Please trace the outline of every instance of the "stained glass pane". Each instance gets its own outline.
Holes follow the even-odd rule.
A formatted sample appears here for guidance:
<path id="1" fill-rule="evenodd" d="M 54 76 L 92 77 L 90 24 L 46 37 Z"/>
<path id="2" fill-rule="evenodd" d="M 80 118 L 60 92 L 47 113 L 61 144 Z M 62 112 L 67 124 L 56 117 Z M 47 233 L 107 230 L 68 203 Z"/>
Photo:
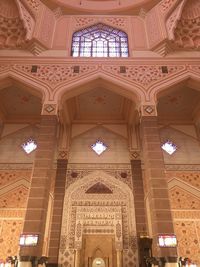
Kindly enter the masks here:
<path id="1" fill-rule="evenodd" d="M 81 56 L 82 57 L 128 57 L 128 41 L 127 34 L 124 32 L 106 25 L 100 24 L 95 25 L 74 33 L 72 41 L 72 56 L 75 57 Z"/>

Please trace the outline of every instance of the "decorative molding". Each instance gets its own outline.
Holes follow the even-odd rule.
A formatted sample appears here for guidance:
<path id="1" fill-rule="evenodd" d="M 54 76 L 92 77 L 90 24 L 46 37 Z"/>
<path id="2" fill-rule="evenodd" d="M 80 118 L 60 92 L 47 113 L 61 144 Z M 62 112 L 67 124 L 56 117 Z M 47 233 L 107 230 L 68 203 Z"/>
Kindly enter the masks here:
<path id="1" fill-rule="evenodd" d="M 31 170 L 33 166 L 33 164 L 31 163 L 0 163 L 0 170 Z"/>
<path id="2" fill-rule="evenodd" d="M 165 164 L 165 169 L 168 171 L 200 171 L 200 165 L 196 164 Z"/>

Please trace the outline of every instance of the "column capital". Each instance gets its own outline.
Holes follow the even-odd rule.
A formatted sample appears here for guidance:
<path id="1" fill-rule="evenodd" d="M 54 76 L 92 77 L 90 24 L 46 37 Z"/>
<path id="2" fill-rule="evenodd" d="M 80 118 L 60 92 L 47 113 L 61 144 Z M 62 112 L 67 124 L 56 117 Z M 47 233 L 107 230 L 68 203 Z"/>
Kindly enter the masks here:
<path id="1" fill-rule="evenodd" d="M 50 102 L 48 103 L 43 103 L 43 105 L 41 115 L 54 115 L 58 116 L 58 107 L 57 103 L 53 102 L 52 103 Z"/>
<path id="2" fill-rule="evenodd" d="M 64 150 L 60 149 L 59 148 L 58 155 L 57 159 L 68 160 L 69 152 L 69 151 L 62 149 Z"/>
<path id="3" fill-rule="evenodd" d="M 141 158 L 141 152 L 138 150 L 130 150 L 130 154 L 129 152 L 130 156 L 130 160 L 140 160 Z"/>

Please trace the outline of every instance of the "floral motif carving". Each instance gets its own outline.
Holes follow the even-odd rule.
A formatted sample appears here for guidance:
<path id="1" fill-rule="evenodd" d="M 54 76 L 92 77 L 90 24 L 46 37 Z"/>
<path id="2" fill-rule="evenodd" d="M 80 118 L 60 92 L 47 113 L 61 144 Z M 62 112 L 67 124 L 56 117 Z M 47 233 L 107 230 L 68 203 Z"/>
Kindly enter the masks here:
<path id="1" fill-rule="evenodd" d="M 200 199 L 199 199 L 195 197 L 183 190 L 178 187 L 173 187 L 175 188 L 171 189 L 169 193 L 170 197 L 171 205 L 172 209 L 192 209 L 199 210 L 200 204 Z"/>
<path id="2" fill-rule="evenodd" d="M 72 65 L 43 65 L 38 65 L 37 72 L 31 72 L 32 66 L 33 65 L 28 64 L 22 65 L 16 64 L 13 68 L 16 70 L 26 73 L 31 76 L 49 84 L 52 88 L 56 87 L 59 83 L 66 81 L 68 82 L 77 78 L 84 75 L 94 71 L 97 67 L 94 65 L 80 65 L 80 68 L 79 73 L 74 72 L 74 69 Z"/>
<path id="3" fill-rule="evenodd" d="M 22 186 L 21 186 L 17 188 L 8 193 L 5 194 L 0 197 L 0 208 L 25 208 L 28 196 L 28 189 Z"/>
<path id="4" fill-rule="evenodd" d="M 0 187 L 13 183 L 18 180 L 24 179 L 29 180 L 30 180 L 31 176 L 31 171 L 29 170 L 0 170 Z"/>
<path id="5" fill-rule="evenodd" d="M 200 222 L 188 221 L 189 220 L 181 221 L 175 221 L 174 226 L 178 241 L 178 252 L 182 257 L 186 257 L 191 258 L 198 266 L 200 263 L 200 249 L 199 238 L 200 233 L 199 229 L 200 225 Z"/>
<path id="6" fill-rule="evenodd" d="M 0 246 L 0 258 L 5 260 L 9 255 L 16 255 L 18 254 L 19 242 L 19 237 L 22 231 L 23 223 L 23 221 L 18 219 L 16 220 L 12 220 L 0 220 L 0 241 L 1 239 Z"/>
<path id="7" fill-rule="evenodd" d="M 180 72 L 184 70 L 185 66 L 179 66 L 171 65 L 167 66 L 168 71 L 164 73 L 162 71 L 162 66 L 157 65 L 157 66 L 154 65 L 126 66 L 126 73 L 120 73 L 120 66 L 113 65 L 109 66 L 104 66 L 104 70 L 106 70 L 106 71 L 131 81 L 133 81 L 139 84 L 141 84 L 146 88 L 147 88 L 152 85 L 156 81 L 164 79 L 176 73 Z"/>

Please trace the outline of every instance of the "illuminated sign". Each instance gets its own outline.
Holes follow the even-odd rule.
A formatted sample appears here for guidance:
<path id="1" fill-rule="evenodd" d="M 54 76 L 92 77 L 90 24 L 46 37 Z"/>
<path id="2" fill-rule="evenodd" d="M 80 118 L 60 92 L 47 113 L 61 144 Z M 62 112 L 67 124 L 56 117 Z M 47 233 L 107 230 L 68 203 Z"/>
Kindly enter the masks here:
<path id="1" fill-rule="evenodd" d="M 177 240 L 175 235 L 159 235 L 158 238 L 158 242 L 160 247 L 176 247 L 177 245 Z"/>
<path id="2" fill-rule="evenodd" d="M 20 235 L 20 239 L 19 244 L 22 246 L 35 246 L 37 245 L 39 236 L 37 235 L 36 235 L 26 234 L 28 235 L 24 234 L 22 235 Z"/>

